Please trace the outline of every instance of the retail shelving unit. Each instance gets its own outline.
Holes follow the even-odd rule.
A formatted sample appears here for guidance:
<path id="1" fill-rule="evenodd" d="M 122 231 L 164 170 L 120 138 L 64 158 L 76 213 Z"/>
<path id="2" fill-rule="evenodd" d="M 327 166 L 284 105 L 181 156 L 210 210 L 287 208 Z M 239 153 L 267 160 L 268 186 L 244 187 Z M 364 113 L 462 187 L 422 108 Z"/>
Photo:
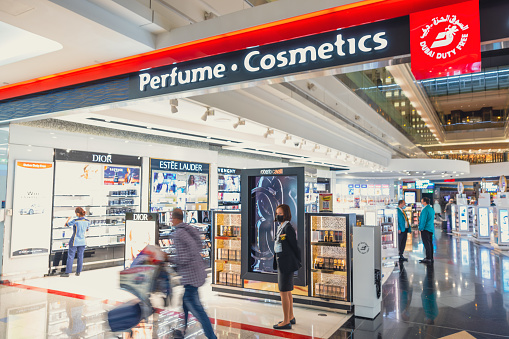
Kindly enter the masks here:
<path id="1" fill-rule="evenodd" d="M 238 287 L 243 287 L 243 281 L 241 277 L 241 216 L 240 212 L 228 211 L 217 211 L 213 213 L 212 234 L 213 238 L 212 257 L 212 284 L 216 285 Z"/>
<path id="2" fill-rule="evenodd" d="M 90 222 L 90 228 L 86 235 L 86 247 L 84 263 L 84 267 L 99 268 L 118 265 L 123 265 L 124 259 L 125 229 L 125 213 L 135 213 L 140 211 L 140 184 L 141 160 L 136 157 L 117 155 L 96 154 L 78 151 L 55 150 L 55 178 L 53 202 L 50 273 L 65 266 L 66 253 L 74 228 L 65 226 L 68 217 L 75 217 L 75 207 L 82 207 L 86 212 L 86 217 Z M 98 159 L 102 159 L 108 163 L 92 163 Z"/>
<path id="3" fill-rule="evenodd" d="M 490 242 L 491 227 L 490 218 L 490 213 L 492 216 L 492 208 L 487 206 L 479 206 L 474 210 L 476 211 L 475 224 L 475 231 L 474 235 L 475 239 L 479 242 Z"/>
<path id="4" fill-rule="evenodd" d="M 377 220 L 378 224 L 381 228 L 381 232 L 382 240 L 381 238 L 382 250 L 382 260 L 389 263 L 389 259 L 398 255 L 398 238 L 397 209 L 391 209 L 385 208 L 377 210 Z"/>
<path id="5" fill-rule="evenodd" d="M 342 301 L 347 302 L 351 301 L 351 271 L 352 256 L 350 244 L 352 228 L 355 224 L 355 215 L 351 214 L 342 214 L 314 213 L 306 215 L 306 221 L 308 226 L 310 226 L 310 258 L 309 279 L 310 283 L 309 290 L 310 296 L 328 301 Z"/>

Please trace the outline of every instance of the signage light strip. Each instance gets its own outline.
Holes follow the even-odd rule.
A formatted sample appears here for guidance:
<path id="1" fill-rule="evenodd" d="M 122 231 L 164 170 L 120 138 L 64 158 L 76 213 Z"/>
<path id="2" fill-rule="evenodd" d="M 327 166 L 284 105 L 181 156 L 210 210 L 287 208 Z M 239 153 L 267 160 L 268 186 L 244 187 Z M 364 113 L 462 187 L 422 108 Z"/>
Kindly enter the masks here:
<path id="1" fill-rule="evenodd" d="M 93 65 L 29 80 L 0 87 L 0 100 L 8 99 L 78 84 L 132 73 L 140 70 L 168 65 L 177 62 L 182 62 L 244 49 L 254 46 L 258 46 L 317 34 L 335 30 L 407 15 L 411 13 L 464 1 L 463 0 L 366 0 L 363 1 L 314 12 L 247 28 L 185 43 L 104 63 Z"/>

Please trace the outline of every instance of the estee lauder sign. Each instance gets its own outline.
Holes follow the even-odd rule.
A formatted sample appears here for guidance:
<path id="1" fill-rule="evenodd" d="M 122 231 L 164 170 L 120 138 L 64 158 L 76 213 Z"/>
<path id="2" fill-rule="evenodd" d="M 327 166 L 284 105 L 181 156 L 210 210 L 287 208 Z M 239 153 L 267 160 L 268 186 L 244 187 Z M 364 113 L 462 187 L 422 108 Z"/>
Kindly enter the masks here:
<path id="1" fill-rule="evenodd" d="M 168 66 L 141 71 L 134 75 L 130 76 L 129 89 L 129 98 L 135 98 L 174 92 L 185 90 L 270 77 L 316 69 L 326 68 L 340 65 L 386 58 L 392 56 L 409 54 L 409 27 L 408 16 L 384 21 L 320 34 L 242 50 Z"/>

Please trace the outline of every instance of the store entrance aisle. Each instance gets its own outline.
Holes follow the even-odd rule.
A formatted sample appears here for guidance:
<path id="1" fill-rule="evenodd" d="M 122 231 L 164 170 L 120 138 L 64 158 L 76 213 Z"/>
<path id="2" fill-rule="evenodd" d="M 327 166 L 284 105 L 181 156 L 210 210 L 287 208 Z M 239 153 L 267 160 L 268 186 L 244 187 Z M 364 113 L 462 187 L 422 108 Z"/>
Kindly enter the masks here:
<path id="1" fill-rule="evenodd" d="M 117 338 L 109 331 L 106 320 L 106 311 L 123 302 L 134 299 L 133 295 L 119 289 L 118 275 L 121 267 L 89 271 L 85 271 L 78 277 L 72 274 L 68 278 L 56 277 L 48 277 L 0 286 L 0 338 L 16 339 L 22 338 Z M 328 338 L 352 316 L 302 307 L 295 307 L 296 324 L 291 331 L 277 331 L 271 326 L 281 320 L 282 315 L 281 304 L 273 302 L 266 303 L 258 300 L 239 299 L 221 295 L 211 291 L 210 282 L 200 288 L 200 296 L 219 338 Z M 172 306 L 162 310 L 162 299 L 157 296 L 153 298 L 154 307 L 160 307 L 160 313 L 145 324 L 136 329 L 136 338 L 172 338 L 169 334 L 172 328 L 180 327 L 182 287 L 176 287 L 174 293 Z M 200 325 L 195 321 L 191 321 L 185 338 L 205 338 Z"/>
<path id="2" fill-rule="evenodd" d="M 412 252 L 408 253 L 409 261 L 396 268 L 383 287 L 383 296 L 382 313 L 376 320 L 372 321 L 353 318 L 334 335 L 338 338 L 381 338 L 396 339 L 419 338 L 440 338 L 455 334 L 452 338 L 509 338 L 509 255 L 494 251 L 489 245 L 479 245 L 470 238 L 457 238 L 436 229 L 434 245 L 435 251 L 435 265 L 421 264 L 417 261 L 423 257 L 423 246 L 417 231 L 413 233 L 413 245 Z"/>

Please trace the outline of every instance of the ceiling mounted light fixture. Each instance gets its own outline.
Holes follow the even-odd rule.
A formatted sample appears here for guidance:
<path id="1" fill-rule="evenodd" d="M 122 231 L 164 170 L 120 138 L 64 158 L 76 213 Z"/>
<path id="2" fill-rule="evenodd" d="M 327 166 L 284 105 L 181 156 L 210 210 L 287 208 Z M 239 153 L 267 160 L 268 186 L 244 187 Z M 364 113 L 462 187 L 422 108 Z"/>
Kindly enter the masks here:
<path id="1" fill-rule="evenodd" d="M 291 140 L 291 136 L 288 134 L 286 134 L 286 135 L 282 141 L 284 145 L 285 143 L 286 145 L 286 141 Z"/>
<path id="2" fill-rule="evenodd" d="M 178 99 L 170 99 L 171 113 L 178 113 L 178 107 L 177 109 L 178 103 Z"/>
<path id="3" fill-rule="evenodd" d="M 273 134 L 274 132 L 274 130 L 269 128 L 267 128 L 267 130 L 263 135 L 264 138 L 268 138 L 268 136 Z"/>
<path id="4" fill-rule="evenodd" d="M 245 125 L 246 121 L 240 118 L 239 117 L 237 122 L 233 124 L 233 128 L 235 129 L 239 126 L 241 126 Z"/>
<path id="5" fill-rule="evenodd" d="M 215 115 L 215 111 L 209 107 L 208 106 L 205 112 L 201 118 L 201 120 L 206 121 L 209 116 L 213 116 Z"/>
<path id="6" fill-rule="evenodd" d="M 313 149 L 313 152 L 315 152 L 315 151 L 320 149 L 320 146 L 317 144 L 316 143 Z"/>

